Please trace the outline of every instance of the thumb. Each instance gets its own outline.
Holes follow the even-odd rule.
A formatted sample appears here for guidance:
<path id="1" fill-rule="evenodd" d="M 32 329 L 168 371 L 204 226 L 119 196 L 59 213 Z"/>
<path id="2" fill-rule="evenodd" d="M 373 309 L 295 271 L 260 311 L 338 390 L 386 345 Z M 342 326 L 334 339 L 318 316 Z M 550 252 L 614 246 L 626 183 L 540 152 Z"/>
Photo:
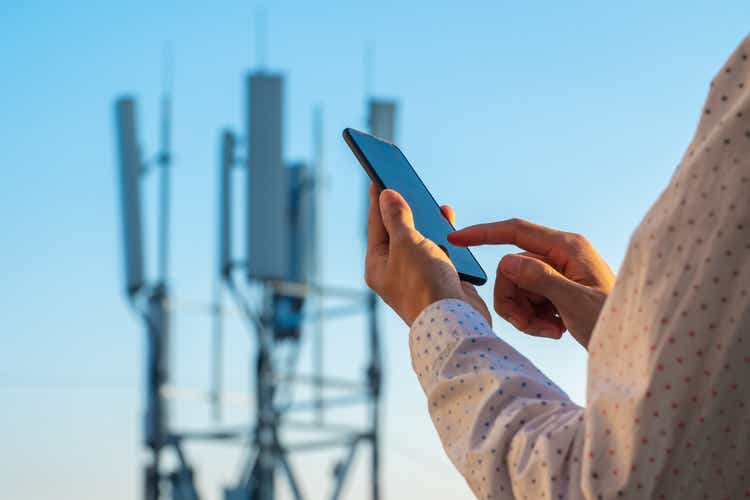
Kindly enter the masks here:
<path id="1" fill-rule="evenodd" d="M 545 262 L 533 257 L 515 254 L 511 254 L 502 258 L 499 265 L 499 271 L 511 281 L 519 287 L 547 298 L 558 308 L 564 307 L 574 301 L 580 290 L 580 285 L 568 279 Z"/>
<path id="2" fill-rule="evenodd" d="M 414 231 L 414 222 L 412 212 L 404 198 L 397 192 L 390 189 L 386 189 L 381 192 L 379 200 L 380 210 L 384 225 L 388 233 L 390 239 L 394 240 L 410 236 Z"/>

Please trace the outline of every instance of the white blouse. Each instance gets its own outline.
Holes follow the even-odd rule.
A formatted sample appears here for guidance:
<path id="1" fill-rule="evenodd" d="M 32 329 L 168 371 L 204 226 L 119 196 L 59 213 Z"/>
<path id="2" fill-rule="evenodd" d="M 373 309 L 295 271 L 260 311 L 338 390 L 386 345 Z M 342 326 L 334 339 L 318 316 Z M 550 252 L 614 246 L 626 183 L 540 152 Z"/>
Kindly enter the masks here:
<path id="1" fill-rule="evenodd" d="M 634 233 L 613 290 L 600 315 L 589 345 L 587 407 L 579 407 L 528 360 L 492 332 L 485 321 L 468 303 L 445 299 L 428 306 L 411 326 L 410 343 L 413 366 L 428 399 L 430 414 L 448 456 L 479 499 L 644 499 L 750 499 L 750 161 L 750 37 L 741 44 L 714 79 L 694 138 L 669 184 Z"/>

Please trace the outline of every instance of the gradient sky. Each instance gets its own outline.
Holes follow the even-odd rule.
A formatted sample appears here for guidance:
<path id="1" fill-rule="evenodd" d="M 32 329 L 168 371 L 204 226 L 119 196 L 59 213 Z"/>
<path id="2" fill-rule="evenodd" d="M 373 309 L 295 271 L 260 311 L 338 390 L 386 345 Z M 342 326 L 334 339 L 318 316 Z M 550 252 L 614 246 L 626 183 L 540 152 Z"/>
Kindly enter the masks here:
<path id="1" fill-rule="evenodd" d="M 616 270 L 632 230 L 663 187 L 692 135 L 710 79 L 748 30 L 747 1 L 689 2 L 636 2 L 603 8 L 601 2 L 553 3 L 470 2 L 430 2 L 268 2 L 268 67 L 286 74 L 286 158 L 310 158 L 311 112 L 316 104 L 324 108 L 326 167 L 324 265 L 327 282 L 360 287 L 361 281 L 362 172 L 339 137 L 344 126 L 364 126 L 364 46 L 375 43 L 375 94 L 397 98 L 401 106 L 397 140 L 438 200 L 455 205 L 459 225 L 515 217 L 586 234 Z M 17 2 L 0 7 L 0 61 L 0 228 L 0 332 L 0 484 L 3 499 L 132 499 L 139 491 L 143 333 L 123 300 L 112 122 L 113 97 L 127 91 L 139 98 L 141 141 L 148 152 L 155 152 L 161 47 L 170 40 L 175 48 L 174 201 L 172 243 L 172 286 L 179 305 L 205 304 L 210 297 L 214 253 L 217 138 L 221 127 L 242 128 L 242 75 L 256 63 L 253 30 L 254 3 L 246 2 Z M 443 455 L 409 362 L 405 327 L 390 313 L 385 314 L 386 381 L 384 482 L 387 498 L 469 498 L 469 491 Z M 559 342 L 527 338 L 496 317 L 496 331 L 539 365 L 579 403 L 585 403 L 585 353 L 569 337 Z M 192 307 L 182 307 L 175 318 L 174 383 L 204 389 L 208 380 L 209 321 Z M 206 498 L 218 498 L 219 487 L 237 476 L 239 451 L 203 446 L 190 448 Z M 361 321 L 333 322 L 328 333 L 328 364 L 341 373 L 358 373 L 362 366 Z M 230 317 L 227 345 L 226 383 L 232 390 L 245 391 L 249 335 Z M 304 484 L 316 499 L 328 491 L 320 475 L 331 471 L 326 457 L 310 456 L 297 463 L 306 469 Z M 176 422 L 187 428 L 206 424 L 210 413 L 204 405 L 184 403 L 174 409 Z M 500 257 L 513 249 L 484 247 L 476 255 L 491 276 Z M 348 496 L 360 499 L 362 456 Z M 245 408 L 228 410 L 228 421 L 240 422 Z M 486 298 L 491 292 L 492 281 L 481 290 Z"/>

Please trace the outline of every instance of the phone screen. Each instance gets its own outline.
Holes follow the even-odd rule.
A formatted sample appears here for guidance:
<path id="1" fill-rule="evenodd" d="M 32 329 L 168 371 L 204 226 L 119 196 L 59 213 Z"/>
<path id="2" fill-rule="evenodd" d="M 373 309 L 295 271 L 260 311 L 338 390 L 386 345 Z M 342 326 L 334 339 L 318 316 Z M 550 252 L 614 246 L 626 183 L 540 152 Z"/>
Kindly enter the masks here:
<path id="1" fill-rule="evenodd" d="M 392 189 L 400 193 L 412 209 L 416 229 L 423 235 L 445 249 L 461 278 L 472 283 L 480 285 L 486 282 L 486 275 L 468 248 L 455 246 L 448 242 L 447 235 L 455 229 L 444 217 L 438 205 L 400 149 L 391 143 L 354 129 L 346 129 L 343 134 L 353 151 L 378 187 Z"/>

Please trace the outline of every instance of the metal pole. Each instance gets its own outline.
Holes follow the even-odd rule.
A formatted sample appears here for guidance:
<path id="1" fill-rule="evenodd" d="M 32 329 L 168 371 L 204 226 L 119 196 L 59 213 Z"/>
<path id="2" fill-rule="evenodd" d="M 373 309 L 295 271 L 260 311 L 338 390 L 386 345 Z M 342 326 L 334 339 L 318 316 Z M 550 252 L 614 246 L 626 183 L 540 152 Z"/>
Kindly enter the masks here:
<path id="1" fill-rule="evenodd" d="M 146 489 L 145 496 L 147 500 L 158 500 L 159 496 L 160 470 L 160 453 L 168 438 L 167 425 L 167 413 L 166 402 L 162 394 L 162 389 L 168 380 L 168 358 L 167 354 L 168 328 L 168 313 L 166 307 L 167 290 L 165 286 L 158 286 L 153 289 L 148 299 L 148 309 L 145 316 L 148 337 L 147 348 L 147 355 L 146 392 L 147 396 L 145 422 L 145 443 L 151 451 L 152 461 L 146 472 Z"/>
<path id="2" fill-rule="evenodd" d="M 158 459 L 158 454 L 152 454 L 152 463 L 148 464 L 144 469 L 143 498 L 146 500 L 159 500 L 159 494 Z"/>
<path id="3" fill-rule="evenodd" d="M 375 59 L 374 55 L 375 49 L 374 42 L 370 41 L 365 45 L 364 56 L 364 70 L 365 92 L 365 96 L 369 97 L 374 95 L 375 77 Z M 366 102 L 364 106 L 368 106 Z"/>
<path id="4" fill-rule="evenodd" d="M 379 470 L 380 464 L 379 443 L 380 425 L 380 400 L 382 377 L 378 317 L 378 300 L 375 293 L 371 293 L 369 300 L 369 333 L 371 358 L 368 370 L 368 377 L 371 401 L 371 413 L 370 417 L 371 423 L 371 500 L 380 500 L 380 477 Z"/>
<path id="5" fill-rule="evenodd" d="M 344 460 L 336 465 L 334 473 L 335 475 L 335 480 L 333 492 L 331 496 L 331 500 L 338 500 L 343 490 L 344 484 L 353 461 L 359 440 L 355 440 L 350 443 L 349 452 Z"/>
<path id="6" fill-rule="evenodd" d="M 159 486 L 161 481 L 160 458 L 161 450 L 168 438 L 166 403 L 162 393 L 162 387 L 168 382 L 168 313 L 166 308 L 168 268 L 170 170 L 171 164 L 171 103 L 170 99 L 171 81 L 171 49 L 167 44 L 163 54 L 163 87 L 161 99 L 160 122 L 160 151 L 158 157 L 158 163 L 160 167 L 160 198 L 158 220 L 158 265 L 157 284 L 149 298 L 148 322 L 149 326 L 149 364 L 147 377 L 149 405 L 147 412 L 146 433 L 147 444 L 152 450 L 152 476 L 149 480 L 151 490 L 147 494 L 158 500 L 160 495 Z"/>
<path id="7" fill-rule="evenodd" d="M 313 116 L 313 161 L 312 184 L 315 215 L 315 223 L 314 241 L 310 242 L 312 250 L 312 267 L 311 274 L 313 282 L 317 285 L 323 283 L 323 270 L 320 246 L 322 241 L 323 227 L 322 184 L 324 179 L 323 172 L 323 117 L 321 107 L 316 107 Z M 322 425 L 324 421 L 323 394 L 324 344 L 324 334 L 323 315 L 319 315 L 315 322 L 313 344 L 313 371 L 319 382 L 316 384 L 314 396 L 317 402 L 316 421 Z M 317 311 L 321 311 L 325 308 L 324 294 L 315 294 L 313 302 Z"/>
<path id="8" fill-rule="evenodd" d="M 233 256 L 232 249 L 232 210 L 233 206 L 232 187 L 232 170 L 235 164 L 235 138 L 231 131 L 225 130 L 221 133 L 220 156 L 218 175 L 218 183 L 219 187 L 217 205 L 218 214 L 217 277 L 214 283 L 213 296 L 213 358 L 212 381 L 213 417 L 216 422 L 221 421 L 222 409 L 221 393 L 222 389 L 223 343 L 223 308 L 222 281 L 231 283 L 232 263 Z"/>
<path id="9" fill-rule="evenodd" d="M 214 421 L 219 422 L 222 417 L 222 405 L 221 394 L 223 389 L 222 385 L 223 347 L 223 309 L 221 283 L 220 278 L 217 278 L 214 283 L 213 295 L 213 346 L 212 344 L 213 363 L 211 375 L 212 379 L 212 383 L 211 396 L 213 408 L 213 417 Z"/>
<path id="10" fill-rule="evenodd" d="M 274 500 L 275 453 L 276 427 L 276 417 L 273 405 L 274 382 L 271 345 L 273 332 L 272 315 L 272 290 L 270 286 L 264 285 L 264 304 L 260 327 L 258 329 L 258 351 L 256 363 L 256 424 L 255 445 L 258 452 L 257 460 L 252 473 L 251 500 Z"/>
<path id="11" fill-rule="evenodd" d="M 170 173 L 171 165 L 171 94 L 172 62 L 171 47 L 167 44 L 164 49 L 163 64 L 163 87 L 161 99 L 160 150 L 158 157 L 158 163 L 160 167 L 160 198 L 159 233 L 158 282 L 164 286 L 167 282 L 168 270 L 169 214 Z"/>
<path id="12" fill-rule="evenodd" d="M 267 36 L 266 23 L 266 11 L 262 6 L 256 9 L 255 29 L 256 27 L 256 64 L 259 70 L 261 71 L 265 70 L 267 61 L 266 60 L 266 40 Z"/>
<path id="13" fill-rule="evenodd" d="M 286 475 L 294 500 L 303 500 L 304 497 L 300 487 L 290 463 L 289 463 L 286 450 L 277 445 L 277 451 L 278 459 L 282 466 L 282 468 Z"/>

